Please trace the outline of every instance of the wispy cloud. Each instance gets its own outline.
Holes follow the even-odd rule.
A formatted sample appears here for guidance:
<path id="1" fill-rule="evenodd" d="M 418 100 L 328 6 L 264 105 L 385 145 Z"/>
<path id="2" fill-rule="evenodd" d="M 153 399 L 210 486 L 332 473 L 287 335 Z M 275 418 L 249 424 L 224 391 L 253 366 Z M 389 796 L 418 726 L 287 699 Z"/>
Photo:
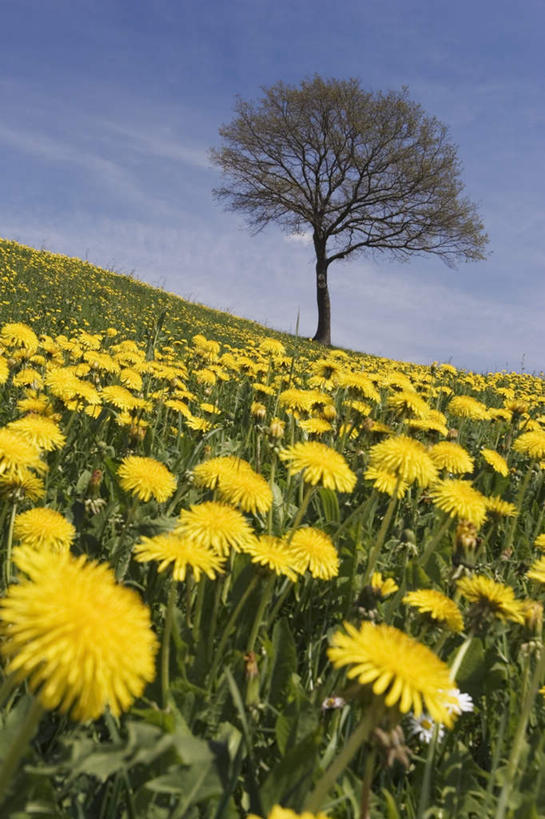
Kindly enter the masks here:
<path id="1" fill-rule="evenodd" d="M 101 124 L 107 130 L 122 137 L 122 143 L 127 147 L 147 155 L 189 164 L 197 168 L 211 169 L 212 165 L 208 158 L 208 150 L 201 147 L 186 145 L 174 136 L 170 136 L 155 127 L 152 131 L 144 131 L 137 125 L 132 127 L 110 120 L 96 120 L 95 125 Z"/>

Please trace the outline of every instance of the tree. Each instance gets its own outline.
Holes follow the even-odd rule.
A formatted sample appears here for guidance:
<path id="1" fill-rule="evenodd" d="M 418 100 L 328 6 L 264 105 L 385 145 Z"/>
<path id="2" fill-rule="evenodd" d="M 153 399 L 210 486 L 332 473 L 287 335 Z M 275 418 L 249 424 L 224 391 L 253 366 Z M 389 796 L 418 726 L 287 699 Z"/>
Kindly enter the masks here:
<path id="1" fill-rule="evenodd" d="M 407 90 L 386 93 L 365 91 L 357 80 L 323 79 L 317 75 L 295 87 L 280 83 L 264 90 L 264 96 L 255 103 L 236 98 L 236 117 L 218 130 L 224 144 L 210 152 L 212 161 L 223 170 L 226 185 L 214 190 L 215 197 L 226 202 L 229 210 L 243 212 L 255 233 L 274 221 L 291 234 L 311 229 L 316 257 L 318 325 L 314 341 L 331 344 L 328 274 L 330 264 L 366 252 L 387 252 L 401 259 L 417 254 L 435 254 L 452 267 L 457 260 L 481 260 L 488 240 L 474 204 L 462 196 L 461 168 L 455 147 L 448 140 L 447 127 L 409 98 Z"/>

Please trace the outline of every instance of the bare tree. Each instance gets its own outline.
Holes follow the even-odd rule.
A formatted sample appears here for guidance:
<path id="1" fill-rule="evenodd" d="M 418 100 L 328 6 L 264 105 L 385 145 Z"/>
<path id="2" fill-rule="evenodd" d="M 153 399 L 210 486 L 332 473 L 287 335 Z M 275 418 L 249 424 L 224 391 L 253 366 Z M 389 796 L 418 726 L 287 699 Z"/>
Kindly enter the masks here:
<path id="1" fill-rule="evenodd" d="M 211 160 L 222 169 L 227 182 L 213 192 L 230 210 L 243 212 L 255 233 L 274 221 L 291 234 L 311 229 L 316 257 L 318 325 L 314 340 L 331 344 L 328 270 L 331 263 L 367 251 L 386 251 L 401 259 L 417 254 L 435 254 L 452 266 L 457 260 L 483 260 L 487 238 L 474 204 L 462 196 L 461 170 L 455 146 L 450 143 L 446 126 L 424 112 L 420 105 L 409 99 L 406 88 L 400 92 L 376 93 L 363 90 L 358 80 L 325 80 L 317 75 L 296 87 L 279 83 L 264 90 L 264 96 L 255 103 L 237 98 L 234 121 L 221 127 L 222 147 L 211 150 Z"/>

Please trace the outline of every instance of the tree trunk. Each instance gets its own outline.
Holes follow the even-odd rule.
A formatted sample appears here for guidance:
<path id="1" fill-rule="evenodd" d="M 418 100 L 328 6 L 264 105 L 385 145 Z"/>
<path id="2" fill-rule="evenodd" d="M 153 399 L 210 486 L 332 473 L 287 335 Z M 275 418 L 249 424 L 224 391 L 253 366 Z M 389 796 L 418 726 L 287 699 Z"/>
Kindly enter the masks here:
<path id="1" fill-rule="evenodd" d="M 315 239 L 315 246 L 317 258 L 316 265 L 316 274 L 318 317 L 318 326 L 313 340 L 325 345 L 331 345 L 330 300 L 327 279 L 327 264 L 325 252 L 325 245 L 323 246 Z"/>

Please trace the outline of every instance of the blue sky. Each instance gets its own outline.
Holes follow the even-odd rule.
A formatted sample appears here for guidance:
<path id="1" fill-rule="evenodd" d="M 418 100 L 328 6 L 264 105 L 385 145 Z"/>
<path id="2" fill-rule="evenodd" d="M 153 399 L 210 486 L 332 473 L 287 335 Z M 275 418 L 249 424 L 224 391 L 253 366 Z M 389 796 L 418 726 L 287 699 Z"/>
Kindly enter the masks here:
<path id="1" fill-rule="evenodd" d="M 436 359 L 473 369 L 545 369 L 545 60 L 542 40 L 545 6 L 540 0 L 526 0 L 521 4 L 499 0 L 343 0 L 222 0 L 2 0 L 0 43 L 0 236 L 87 259 L 97 264 L 136 276 L 196 301 L 252 318 L 277 329 L 294 330 L 299 313 L 301 333 L 312 336 L 316 326 L 313 251 L 310 245 L 291 239 L 274 226 L 252 238 L 240 217 L 224 212 L 210 191 L 221 182 L 218 170 L 208 164 L 207 149 L 219 145 L 218 127 L 232 118 L 235 95 L 257 99 L 263 87 L 281 81 L 295 84 L 317 72 L 326 77 L 357 77 L 369 90 L 409 88 L 410 96 L 448 125 L 464 169 L 465 193 L 476 202 L 490 239 L 488 260 L 448 269 L 439 259 L 415 258 L 403 265 L 384 256 L 337 264 L 330 268 L 333 343 L 395 358 L 428 363 Z"/>

